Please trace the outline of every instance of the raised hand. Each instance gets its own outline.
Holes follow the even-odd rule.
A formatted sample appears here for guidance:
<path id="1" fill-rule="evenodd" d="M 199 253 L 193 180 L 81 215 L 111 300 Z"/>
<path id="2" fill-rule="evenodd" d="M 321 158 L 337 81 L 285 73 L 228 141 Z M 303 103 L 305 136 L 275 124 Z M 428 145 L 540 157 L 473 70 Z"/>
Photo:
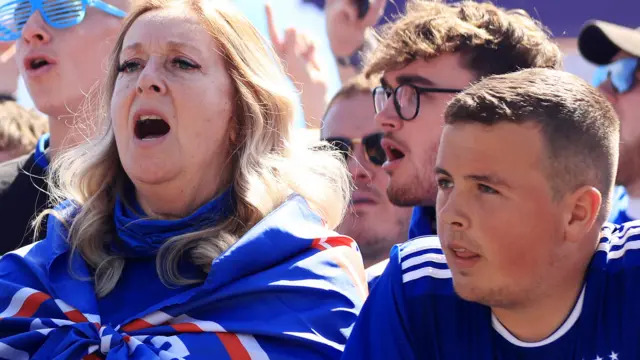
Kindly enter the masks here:
<path id="1" fill-rule="evenodd" d="M 267 4 L 265 8 L 269 36 L 275 51 L 285 66 L 287 74 L 295 86 L 301 93 L 301 100 L 307 123 L 312 127 L 319 127 L 326 102 L 327 91 L 326 70 L 318 61 L 315 42 L 309 37 L 293 28 L 286 28 L 283 39 L 279 36 L 271 7 Z"/>
<path id="2" fill-rule="evenodd" d="M 367 29 L 373 27 L 378 21 L 384 12 L 384 10 L 387 0 L 370 0 L 369 10 L 363 19 L 358 18 L 358 10 L 354 0 L 326 0 L 325 8 L 327 33 L 331 48 L 335 56 L 349 56 L 356 50 L 362 46 L 365 40 L 365 33 Z"/>

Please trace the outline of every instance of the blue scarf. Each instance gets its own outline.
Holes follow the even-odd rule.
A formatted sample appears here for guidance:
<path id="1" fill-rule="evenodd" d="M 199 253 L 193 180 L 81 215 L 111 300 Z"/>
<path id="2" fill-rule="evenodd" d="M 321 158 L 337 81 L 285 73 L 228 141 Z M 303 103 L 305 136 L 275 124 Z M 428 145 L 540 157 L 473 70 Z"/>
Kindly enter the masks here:
<path id="1" fill-rule="evenodd" d="M 125 192 L 126 202 L 122 197 L 118 196 L 115 201 L 114 220 L 118 239 L 112 242 L 111 250 L 126 257 L 147 257 L 154 256 L 165 242 L 169 239 L 176 236 L 197 231 L 214 226 L 220 221 L 231 215 L 233 210 L 233 197 L 231 189 L 228 189 L 220 195 L 202 206 L 189 216 L 178 220 L 148 219 L 136 199 L 132 188 Z"/>

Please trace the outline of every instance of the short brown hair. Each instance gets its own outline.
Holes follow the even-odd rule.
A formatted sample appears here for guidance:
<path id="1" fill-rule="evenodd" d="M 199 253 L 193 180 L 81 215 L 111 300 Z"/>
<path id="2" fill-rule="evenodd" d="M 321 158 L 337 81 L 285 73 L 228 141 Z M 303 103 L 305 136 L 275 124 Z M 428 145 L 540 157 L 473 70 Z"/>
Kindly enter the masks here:
<path id="1" fill-rule="evenodd" d="M 476 123 L 488 126 L 506 122 L 515 124 L 534 123 L 538 125 L 546 146 L 548 158 L 548 176 L 555 198 L 585 185 L 595 186 L 603 196 L 603 206 L 600 212 L 600 218 L 603 222 L 609 211 L 610 203 L 609 199 L 614 183 L 617 168 L 620 125 L 614 110 L 606 98 L 590 85 L 578 77 L 566 72 L 547 69 L 528 69 L 514 73 L 488 77 L 456 96 L 447 107 L 445 114 L 445 124 L 468 123 Z"/>
<path id="2" fill-rule="evenodd" d="M 469 1 L 453 4 L 430 0 L 413 0 L 407 4 L 407 14 L 383 27 L 378 46 L 369 54 L 364 72 L 367 78 L 388 70 L 399 69 L 418 59 L 428 60 L 444 53 L 461 52 L 466 66 L 479 78 L 491 75 L 508 73 L 527 68 L 562 68 L 562 54 L 558 46 L 549 39 L 548 33 L 539 22 L 533 19 L 523 10 L 506 10 L 489 3 L 480 3 Z"/>
<path id="3" fill-rule="evenodd" d="M 46 118 L 35 111 L 26 109 L 12 100 L 3 98 L 0 102 L 0 151 L 11 151 L 16 157 L 27 153 L 31 151 L 35 148 L 38 138 L 48 132 L 48 123 Z"/>

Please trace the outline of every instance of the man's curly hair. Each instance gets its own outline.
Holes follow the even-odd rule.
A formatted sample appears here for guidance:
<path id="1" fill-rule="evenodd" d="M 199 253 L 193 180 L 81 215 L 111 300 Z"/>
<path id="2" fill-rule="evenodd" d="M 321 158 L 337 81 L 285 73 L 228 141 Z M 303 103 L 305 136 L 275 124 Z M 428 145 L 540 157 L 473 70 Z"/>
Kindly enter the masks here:
<path id="1" fill-rule="evenodd" d="M 478 79 L 490 75 L 508 73 L 528 68 L 545 68 L 560 69 L 562 65 L 562 54 L 559 48 L 549 37 L 549 33 L 542 25 L 523 10 L 506 10 L 489 3 L 481 3 L 468 1 L 452 4 L 431 0 L 413 0 L 408 3 L 406 14 L 387 24 L 381 30 L 378 46 L 369 53 L 364 71 L 366 77 L 370 77 L 387 71 L 402 68 L 417 59 L 427 60 L 445 53 L 457 52 L 462 54 L 466 67 L 475 73 Z"/>

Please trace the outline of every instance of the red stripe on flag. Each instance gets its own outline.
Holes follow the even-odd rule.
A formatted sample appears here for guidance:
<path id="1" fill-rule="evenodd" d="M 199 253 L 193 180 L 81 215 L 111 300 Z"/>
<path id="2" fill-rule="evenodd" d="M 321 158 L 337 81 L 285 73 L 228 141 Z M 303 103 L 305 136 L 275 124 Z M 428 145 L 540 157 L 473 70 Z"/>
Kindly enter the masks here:
<path id="1" fill-rule="evenodd" d="M 179 333 L 198 333 L 203 332 L 202 329 L 195 324 L 193 323 L 178 323 L 180 324 L 175 324 L 169 325 Z"/>
<path id="2" fill-rule="evenodd" d="M 88 354 L 83 357 L 83 360 L 101 360 L 103 359 L 99 356 L 95 354 Z"/>
<path id="3" fill-rule="evenodd" d="M 22 305 L 20 309 L 13 317 L 30 317 L 36 313 L 42 303 L 47 300 L 51 298 L 50 296 L 42 292 L 35 292 L 27 297 Z"/>
<path id="4" fill-rule="evenodd" d="M 152 327 L 153 325 L 149 323 L 142 319 L 138 319 L 134 320 L 128 324 L 122 327 L 123 332 L 128 332 L 135 331 Z"/>
<path id="5" fill-rule="evenodd" d="M 231 360 L 251 360 L 251 356 L 242 344 L 239 339 L 237 335 L 232 333 L 216 333 L 220 340 L 224 346 Z"/>
<path id="6" fill-rule="evenodd" d="M 72 311 L 65 312 L 65 314 L 69 320 L 78 323 L 88 322 L 88 320 L 80 311 L 76 310 L 70 310 Z"/>
<path id="7" fill-rule="evenodd" d="M 333 247 L 342 246 L 352 247 L 355 242 L 354 240 L 348 237 L 344 236 L 336 236 L 334 237 L 330 237 L 325 240 L 325 242 Z"/>

